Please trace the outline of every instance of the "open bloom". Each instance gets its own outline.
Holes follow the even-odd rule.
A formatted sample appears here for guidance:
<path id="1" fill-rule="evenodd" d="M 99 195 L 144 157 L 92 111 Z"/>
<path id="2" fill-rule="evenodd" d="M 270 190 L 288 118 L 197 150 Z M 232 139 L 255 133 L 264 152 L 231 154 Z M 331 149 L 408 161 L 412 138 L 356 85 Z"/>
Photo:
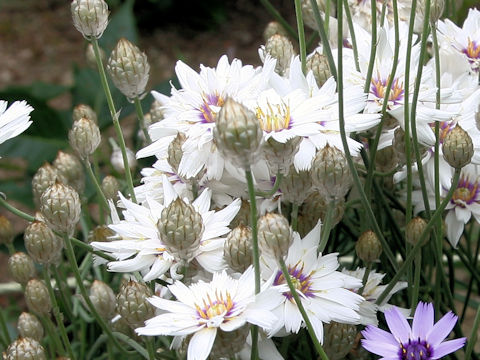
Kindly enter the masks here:
<path id="1" fill-rule="evenodd" d="M 7 110 L 7 101 L 0 100 L 0 144 L 7 140 L 17 136 L 23 132 L 31 125 L 30 114 L 33 108 L 24 101 L 17 101 L 10 105 L 10 106 Z"/>
<path id="2" fill-rule="evenodd" d="M 408 359 L 415 360 L 427 360 L 440 359 L 444 356 L 456 351 L 464 345 L 466 338 L 444 341 L 453 328 L 457 320 L 457 316 L 450 312 L 445 315 L 434 325 L 434 309 L 431 303 L 424 303 L 420 302 L 417 307 L 411 327 L 405 318 L 397 308 L 393 308 L 385 312 L 385 317 L 391 334 L 374 326 L 369 325 L 362 333 L 364 337 L 362 344 L 364 348 L 373 353 L 383 357 L 380 359 L 391 360 L 404 360 Z"/>
<path id="3" fill-rule="evenodd" d="M 234 279 L 227 275 L 225 271 L 221 273 L 215 273 L 211 282 L 200 281 L 189 286 L 189 287 L 178 281 L 167 287 L 177 300 L 175 301 L 154 297 L 148 300 L 156 307 L 167 312 L 146 321 L 146 326 L 136 330 L 138 334 L 150 336 L 164 335 L 185 336 L 194 334 L 189 340 L 187 360 L 203 360 L 208 358 L 218 331 L 230 332 L 239 328 L 248 323 L 254 324 L 266 329 L 271 328 L 277 318 L 269 311 L 277 305 L 276 298 L 268 295 L 275 290 L 268 290 L 256 296 L 255 291 L 254 271 L 250 266 L 238 280 Z"/>

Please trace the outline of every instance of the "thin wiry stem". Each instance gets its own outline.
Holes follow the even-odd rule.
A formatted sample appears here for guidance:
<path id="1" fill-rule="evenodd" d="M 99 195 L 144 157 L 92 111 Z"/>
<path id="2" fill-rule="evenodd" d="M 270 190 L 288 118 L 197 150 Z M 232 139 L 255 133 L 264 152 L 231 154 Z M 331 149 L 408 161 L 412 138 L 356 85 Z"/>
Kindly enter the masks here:
<path id="1" fill-rule="evenodd" d="M 301 2 L 300 0 L 294 0 L 295 4 L 295 9 L 297 22 L 297 26 L 299 38 L 300 57 L 302 70 L 303 74 L 306 74 L 306 47 L 304 27 L 303 20 Z"/>

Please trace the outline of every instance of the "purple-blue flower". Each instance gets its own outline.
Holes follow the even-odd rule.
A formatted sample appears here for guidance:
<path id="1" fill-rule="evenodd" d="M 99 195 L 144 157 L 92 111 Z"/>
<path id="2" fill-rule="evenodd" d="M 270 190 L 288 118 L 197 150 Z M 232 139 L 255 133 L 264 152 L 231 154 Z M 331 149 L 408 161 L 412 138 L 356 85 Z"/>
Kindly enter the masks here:
<path id="1" fill-rule="evenodd" d="M 452 340 L 444 341 L 456 324 L 458 317 L 451 312 L 442 317 L 435 325 L 434 322 L 434 309 L 432 303 L 424 303 L 420 302 L 417 306 L 411 327 L 402 313 L 395 307 L 385 312 L 385 318 L 391 333 L 385 331 L 370 325 L 362 332 L 363 337 L 362 342 L 363 347 L 370 352 L 382 356 L 381 360 L 422 360 L 439 359 L 448 354 L 454 352 L 464 346 L 466 338 L 461 338 Z"/>

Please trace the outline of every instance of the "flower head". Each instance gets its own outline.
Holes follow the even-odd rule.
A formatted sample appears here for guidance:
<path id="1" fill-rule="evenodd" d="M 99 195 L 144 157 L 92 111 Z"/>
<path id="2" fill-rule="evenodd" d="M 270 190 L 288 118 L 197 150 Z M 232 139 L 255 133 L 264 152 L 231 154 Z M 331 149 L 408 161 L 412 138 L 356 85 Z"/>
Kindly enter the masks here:
<path id="1" fill-rule="evenodd" d="M 433 304 L 420 302 L 417 307 L 411 327 L 403 314 L 395 307 L 390 310 L 385 312 L 385 317 L 391 333 L 385 331 L 373 326 L 368 326 L 362 333 L 365 339 L 362 340 L 362 344 L 365 349 L 386 359 L 411 360 L 428 360 L 441 359 L 446 355 L 456 351 L 464 345 L 466 338 L 444 341 L 453 328 L 457 320 L 457 316 L 450 312 L 445 315 L 434 325 L 434 311 Z"/>

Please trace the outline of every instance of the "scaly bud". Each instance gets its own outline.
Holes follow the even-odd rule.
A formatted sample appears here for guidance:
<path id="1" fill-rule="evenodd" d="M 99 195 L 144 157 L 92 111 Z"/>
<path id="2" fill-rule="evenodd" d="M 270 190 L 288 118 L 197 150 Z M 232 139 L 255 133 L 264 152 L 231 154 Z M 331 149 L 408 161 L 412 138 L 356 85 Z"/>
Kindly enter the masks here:
<path id="1" fill-rule="evenodd" d="M 107 70 L 114 84 L 127 98 L 132 99 L 143 96 L 149 77 L 150 67 L 148 63 L 146 54 L 141 52 L 139 48 L 123 37 L 118 42 L 111 54 L 107 66 Z"/>
<path id="2" fill-rule="evenodd" d="M 417 244 L 420 239 L 422 234 L 426 228 L 427 226 L 427 222 L 422 218 L 418 216 L 410 220 L 406 227 L 405 233 L 406 235 L 406 239 L 409 243 L 413 245 Z M 425 245 L 428 240 L 427 236 L 422 246 Z"/>
<path id="3" fill-rule="evenodd" d="M 332 76 L 328 63 L 326 55 L 321 54 L 317 51 L 312 55 L 308 58 L 306 64 L 307 71 L 312 71 L 315 78 L 316 82 L 319 87 L 322 87 L 325 82 Z"/>
<path id="4" fill-rule="evenodd" d="M 288 220 L 282 215 L 274 213 L 268 213 L 258 219 L 258 232 L 259 246 L 262 252 L 276 259 L 280 259 L 286 255 L 293 240 L 293 235 Z"/>
<path id="5" fill-rule="evenodd" d="M 219 112 L 216 121 L 216 125 L 213 131 L 214 140 L 219 150 L 225 158 L 230 160 L 240 167 L 246 169 L 256 162 L 258 154 L 263 138 L 263 133 L 258 120 L 254 112 L 231 98 L 227 99 Z"/>
<path id="6" fill-rule="evenodd" d="M 443 13 L 445 5 L 445 0 L 431 0 L 430 3 L 430 23 L 435 23 L 439 20 Z M 423 19 L 425 16 L 426 4 L 426 0 L 419 0 L 419 2 L 417 5 L 417 9 L 419 9 L 419 13 L 421 14 Z"/>
<path id="7" fill-rule="evenodd" d="M 175 173 L 178 173 L 178 168 L 183 155 L 182 147 L 186 140 L 185 134 L 179 132 L 169 145 L 167 152 L 167 162 L 172 168 Z"/>
<path id="8" fill-rule="evenodd" d="M 325 351 L 327 355 L 330 360 L 339 360 L 344 359 L 346 355 L 350 352 L 354 344 L 357 333 L 356 326 L 349 324 L 344 324 L 333 321 L 329 323 L 324 325 L 324 339 L 323 346 Z"/>
<path id="9" fill-rule="evenodd" d="M 152 124 L 160 121 L 164 119 L 164 113 L 162 105 L 159 101 L 156 100 L 152 102 L 150 109 L 150 113 L 152 120 Z"/>
<path id="10" fill-rule="evenodd" d="M 99 225 L 89 232 L 88 238 L 88 242 L 108 242 L 110 241 L 110 237 L 115 235 L 115 233 L 106 225 Z"/>
<path id="11" fill-rule="evenodd" d="M 355 245 L 355 248 L 357 255 L 363 262 L 368 263 L 373 262 L 379 260 L 381 254 L 383 249 L 381 244 L 376 234 L 373 231 L 369 230 L 361 234 Z"/>
<path id="12" fill-rule="evenodd" d="M 469 134 L 465 131 L 457 124 L 445 137 L 442 148 L 444 158 L 447 163 L 454 168 L 459 169 L 470 163 L 472 157 L 474 153 L 473 143 L 471 138 Z"/>
<path id="13" fill-rule="evenodd" d="M 133 281 L 129 281 L 122 285 L 117 296 L 117 311 L 133 329 L 144 325 L 145 320 L 152 318 L 155 313 L 154 307 L 146 300 L 153 295 L 146 284 L 140 283 Z"/>
<path id="14" fill-rule="evenodd" d="M 111 156 L 111 163 L 115 170 L 120 173 L 124 173 L 125 169 L 121 150 L 117 145 L 113 150 Z M 125 149 L 126 153 L 130 170 L 132 171 L 136 168 L 137 163 L 135 155 L 131 149 L 127 148 Z"/>
<path id="15" fill-rule="evenodd" d="M 111 320 L 115 314 L 116 304 L 116 299 L 115 295 L 113 291 L 108 285 L 101 281 L 95 280 L 92 285 L 90 289 L 90 294 L 89 296 L 96 310 L 101 317 L 106 320 Z"/>
<path id="16" fill-rule="evenodd" d="M 17 252 L 11 256 L 8 260 L 8 271 L 12 278 L 17 282 L 23 285 L 25 284 L 36 275 L 35 266 L 32 259 L 26 254 L 22 252 Z"/>
<path id="17" fill-rule="evenodd" d="M 265 28 L 263 33 L 263 37 L 265 42 L 269 40 L 268 39 L 274 35 L 279 34 L 277 35 L 287 36 L 287 32 L 285 30 L 282 25 L 275 21 L 270 21 Z"/>
<path id="18" fill-rule="evenodd" d="M 241 225 L 248 226 L 250 223 L 250 203 L 246 200 L 242 199 L 241 204 L 240 210 L 230 224 L 230 228 L 234 228 Z"/>
<path id="19" fill-rule="evenodd" d="M 81 118 L 73 123 L 72 129 L 69 132 L 68 136 L 70 145 L 75 151 L 81 159 L 86 159 L 95 152 L 101 141 L 101 136 L 99 128 L 96 123 L 92 120 L 85 118 Z"/>
<path id="20" fill-rule="evenodd" d="M 25 288 L 25 299 L 29 310 L 36 313 L 41 315 L 49 313 L 52 309 L 51 300 L 49 296 L 48 290 L 46 286 L 43 281 L 35 279 L 31 279 L 27 284 Z"/>
<path id="21" fill-rule="evenodd" d="M 391 145 L 377 151 L 377 155 L 375 161 L 378 171 L 386 172 L 390 172 L 396 168 L 398 163 L 395 149 Z"/>
<path id="22" fill-rule="evenodd" d="M 318 151 L 313 161 L 311 169 L 312 175 L 312 180 L 314 185 L 322 195 L 328 199 L 338 200 L 344 197 L 351 187 L 353 183 L 352 176 L 343 152 L 335 147 L 331 147 L 327 144 L 324 148 Z"/>
<path id="23" fill-rule="evenodd" d="M 106 198 L 109 199 L 116 200 L 118 196 L 118 193 L 120 189 L 120 186 L 116 178 L 110 175 L 107 175 L 102 181 L 102 185 L 101 183 L 102 190 Z"/>
<path id="24" fill-rule="evenodd" d="M 314 228 L 320 218 L 324 223 L 325 219 L 329 200 L 327 201 L 324 196 L 317 191 L 315 191 L 309 195 L 299 210 L 302 220 L 298 222 L 299 232 L 303 237 Z M 335 201 L 335 207 L 333 212 L 331 221 L 332 227 L 336 226 L 342 219 L 345 211 L 345 203 L 343 198 L 339 200 Z"/>
<path id="25" fill-rule="evenodd" d="M 314 13 L 310 0 L 302 0 L 301 4 L 302 6 L 302 10 L 303 20 L 305 25 L 316 31 L 318 30 L 317 24 L 315 20 Z M 325 15 L 326 7 L 325 0 L 316 0 L 318 8 L 320 12 L 323 20 Z M 331 6 L 331 14 L 333 14 L 335 6 Z"/>
<path id="26" fill-rule="evenodd" d="M 97 115 L 93 109 L 89 106 L 84 104 L 80 104 L 76 106 L 75 106 L 73 110 L 73 122 L 74 122 L 81 119 L 82 118 L 86 118 L 98 123 Z"/>
<path id="27" fill-rule="evenodd" d="M 52 230 L 65 234 L 70 235 L 73 231 L 80 218 L 81 210 L 81 204 L 78 193 L 71 187 L 60 183 L 56 183 L 48 188 L 41 197 L 40 202 L 41 204 L 40 209 L 44 217 L 46 222 Z"/>
<path id="28" fill-rule="evenodd" d="M 263 151 L 264 157 L 270 169 L 273 174 L 281 173 L 283 174 L 287 174 L 290 166 L 293 162 L 295 154 L 298 152 L 300 144 L 303 138 L 301 137 L 295 137 L 288 140 L 287 142 L 283 143 L 277 141 L 271 136 L 263 145 L 262 149 Z"/>
<path id="29" fill-rule="evenodd" d="M 46 354 L 44 349 L 40 343 L 34 339 L 26 337 L 21 337 L 10 344 L 3 355 L 3 360 L 46 360 Z"/>
<path id="30" fill-rule="evenodd" d="M 204 229 L 203 221 L 201 216 L 192 205 L 185 202 L 179 197 L 162 210 L 161 217 L 157 224 L 161 239 L 174 256 L 188 262 L 193 258 L 200 245 L 200 241 L 202 237 Z"/>
<path id="31" fill-rule="evenodd" d="M 31 338 L 37 341 L 42 341 L 44 334 L 44 329 L 41 323 L 35 315 L 25 312 L 23 312 L 19 317 L 17 325 L 17 328 L 20 336 L 25 338 L 26 337 Z"/>
<path id="32" fill-rule="evenodd" d="M 291 41 L 285 36 L 279 34 L 275 34 L 268 39 L 265 45 L 265 49 L 266 53 L 277 60 L 275 68 L 275 72 L 283 76 L 288 74 L 289 69 L 292 58 L 296 55 Z"/>
<path id="33" fill-rule="evenodd" d="M 0 215 L 0 244 L 10 244 L 13 242 L 15 234 L 12 224 L 9 219 L 2 215 Z"/>
<path id="34" fill-rule="evenodd" d="M 244 348 L 246 344 L 246 340 L 249 333 L 249 326 L 245 325 L 241 327 L 232 331 L 225 331 L 219 330 L 216 335 L 215 339 L 210 355 L 210 359 L 232 359 L 236 358 L 236 354 L 240 352 Z"/>
<path id="35" fill-rule="evenodd" d="M 58 258 L 63 248 L 63 243 L 60 237 L 56 236 L 50 228 L 44 222 L 38 221 L 34 221 L 25 229 L 24 236 L 24 241 L 27 251 L 34 261 L 40 264 L 53 264 Z"/>
<path id="36" fill-rule="evenodd" d="M 71 4 L 71 10 L 74 27 L 87 39 L 97 39 L 101 37 L 107 26 L 109 13 L 107 3 L 103 0 L 73 0 Z"/>
<path id="37" fill-rule="evenodd" d="M 83 193 L 85 185 L 85 175 L 83 167 L 79 159 L 75 156 L 71 154 L 59 151 L 56 158 L 53 163 L 53 165 L 61 178 L 65 179 L 64 184 L 70 186 L 75 189 L 79 193 Z"/>
<path id="38" fill-rule="evenodd" d="M 252 256 L 252 233 L 251 228 L 241 225 L 232 230 L 228 235 L 224 244 L 224 259 L 232 270 L 242 273 L 253 263 Z"/>
<path id="39" fill-rule="evenodd" d="M 289 170 L 287 175 L 283 179 L 280 185 L 280 190 L 282 194 L 283 199 L 292 203 L 299 205 L 301 205 L 309 195 L 313 192 L 312 186 L 311 171 L 299 171 L 298 173 L 294 166 L 292 165 Z"/>
<path id="40" fill-rule="evenodd" d="M 53 185 L 58 181 L 59 182 L 66 183 L 67 181 L 64 177 L 60 175 L 55 167 L 48 163 L 44 163 L 37 171 L 32 180 L 32 188 L 34 197 L 34 201 L 36 206 L 40 206 L 40 200 L 41 196 L 45 191 L 49 187 Z"/>

